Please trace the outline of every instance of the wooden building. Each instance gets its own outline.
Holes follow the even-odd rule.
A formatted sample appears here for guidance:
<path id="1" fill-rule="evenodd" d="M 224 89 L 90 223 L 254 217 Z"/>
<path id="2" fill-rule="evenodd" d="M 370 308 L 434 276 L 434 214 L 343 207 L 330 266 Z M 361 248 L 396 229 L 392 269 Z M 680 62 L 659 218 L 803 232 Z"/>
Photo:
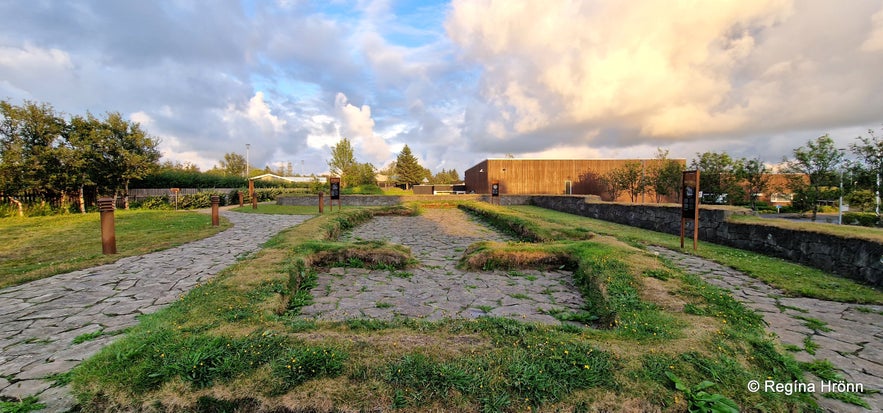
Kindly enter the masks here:
<path id="1" fill-rule="evenodd" d="M 495 181 L 499 181 L 501 194 L 564 194 L 597 195 L 606 200 L 611 200 L 599 179 L 612 170 L 620 168 L 631 162 L 639 162 L 647 173 L 661 161 L 657 159 L 525 159 L 501 158 L 499 159 L 487 159 L 466 170 L 464 176 L 467 191 L 482 194 L 490 193 L 491 184 Z M 651 191 L 646 193 L 646 202 L 655 202 L 655 197 Z M 623 193 L 617 201 L 629 201 L 628 194 Z M 673 159 L 682 165 L 686 165 L 686 159 Z M 675 202 L 675 199 L 664 199 L 663 202 Z"/>

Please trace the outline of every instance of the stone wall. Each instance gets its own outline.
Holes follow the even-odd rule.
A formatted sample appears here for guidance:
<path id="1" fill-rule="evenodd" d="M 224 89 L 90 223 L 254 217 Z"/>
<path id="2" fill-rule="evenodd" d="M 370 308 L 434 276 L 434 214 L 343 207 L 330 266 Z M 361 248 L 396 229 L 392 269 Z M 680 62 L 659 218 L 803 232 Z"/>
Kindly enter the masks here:
<path id="1" fill-rule="evenodd" d="M 753 223 L 728 221 L 731 215 L 742 212 L 723 209 L 700 208 L 699 240 L 757 252 L 797 262 L 877 286 L 883 285 L 883 243 L 867 240 L 840 237 L 835 235 L 787 229 Z M 532 205 L 676 235 L 680 235 L 680 207 L 674 206 L 640 205 L 588 202 L 582 196 L 532 196 Z M 687 234 L 692 234 L 692 224 L 688 222 Z"/>

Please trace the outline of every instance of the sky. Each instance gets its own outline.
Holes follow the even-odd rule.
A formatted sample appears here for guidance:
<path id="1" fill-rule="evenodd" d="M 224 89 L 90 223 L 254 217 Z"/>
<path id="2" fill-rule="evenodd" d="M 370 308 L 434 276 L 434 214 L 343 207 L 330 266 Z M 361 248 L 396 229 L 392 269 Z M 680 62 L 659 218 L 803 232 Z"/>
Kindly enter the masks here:
<path id="1" fill-rule="evenodd" d="M 407 145 L 425 168 L 465 170 L 484 159 L 513 155 L 518 158 L 652 158 L 661 147 L 672 157 L 690 160 L 706 150 L 777 163 L 811 140 L 828 133 L 843 149 L 872 129 L 883 136 L 883 1 L 775 0 L 590 0 L 350 1 L 250 0 L 176 1 L 108 0 L 0 0 L 0 98 L 17 105 L 27 101 L 51 104 L 57 111 L 70 115 L 121 113 L 158 139 L 164 161 L 190 162 L 207 171 L 230 151 L 244 155 L 255 168 L 292 164 L 294 173 L 325 173 L 332 147 L 345 136 L 354 144 L 356 159 L 383 169 Z"/>

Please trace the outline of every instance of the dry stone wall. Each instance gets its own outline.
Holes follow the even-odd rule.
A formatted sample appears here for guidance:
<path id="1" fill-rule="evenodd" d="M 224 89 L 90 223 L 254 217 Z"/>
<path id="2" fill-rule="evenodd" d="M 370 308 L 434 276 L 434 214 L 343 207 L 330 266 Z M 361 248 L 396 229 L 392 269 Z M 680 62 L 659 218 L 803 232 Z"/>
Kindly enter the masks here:
<path id="1" fill-rule="evenodd" d="M 700 208 L 699 240 L 757 252 L 800 263 L 876 286 L 883 286 L 883 243 L 814 232 L 793 230 L 759 224 L 728 221 L 729 216 L 737 212 L 728 210 L 706 209 Z M 680 208 L 675 206 L 633 205 L 596 202 L 587 202 L 584 197 L 572 196 L 533 196 L 530 203 L 541 207 L 676 235 L 680 233 Z M 688 233 L 692 235 L 692 227 L 688 221 Z"/>

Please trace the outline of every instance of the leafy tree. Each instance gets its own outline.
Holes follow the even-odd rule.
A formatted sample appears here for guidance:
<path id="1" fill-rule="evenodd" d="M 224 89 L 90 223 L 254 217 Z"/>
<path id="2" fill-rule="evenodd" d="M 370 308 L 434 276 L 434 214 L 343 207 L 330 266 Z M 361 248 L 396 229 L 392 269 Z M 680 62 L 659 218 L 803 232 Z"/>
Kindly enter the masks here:
<path id="1" fill-rule="evenodd" d="M 225 175 L 236 176 L 244 176 L 246 171 L 246 159 L 239 153 L 225 153 L 223 159 L 219 161 L 220 168 L 219 169 L 223 171 Z"/>
<path id="2" fill-rule="evenodd" d="M 354 167 L 350 178 L 352 186 L 367 185 L 371 185 L 376 184 L 376 168 L 370 163 L 360 163 Z"/>
<path id="3" fill-rule="evenodd" d="M 397 182 L 405 184 L 408 190 L 412 185 L 419 184 L 426 176 L 426 169 L 419 164 L 417 159 L 412 153 L 408 145 L 405 145 L 401 152 L 398 155 L 396 161 L 396 170 Z"/>
<path id="4" fill-rule="evenodd" d="M 860 143 L 854 143 L 850 145 L 851 151 L 859 157 L 859 164 L 862 168 L 858 172 L 865 172 L 871 182 L 873 182 L 875 213 L 880 217 L 880 204 L 881 176 L 883 176 L 883 140 L 876 135 L 872 129 L 868 130 L 869 137 L 865 137 L 861 136 L 857 138 Z"/>
<path id="5" fill-rule="evenodd" d="M 843 153 L 835 147 L 833 139 L 826 134 L 813 141 L 808 141 L 806 145 L 793 150 L 794 159 L 790 160 L 785 159 L 787 172 L 808 176 L 809 182 L 804 181 L 800 175 L 789 180 L 789 186 L 794 192 L 799 203 L 803 203 L 807 207 L 812 208 L 812 220 L 816 221 L 818 209 L 818 201 L 836 193 L 837 181 L 836 169 L 843 161 Z"/>
<path id="6" fill-rule="evenodd" d="M 100 132 L 93 142 L 99 150 L 94 152 L 98 157 L 99 173 L 101 177 L 99 181 L 104 189 L 116 196 L 128 194 L 129 185 L 132 180 L 143 178 L 156 169 L 161 155 L 157 149 L 158 141 L 150 137 L 141 129 L 139 124 L 127 121 L 118 113 L 109 113 L 102 123 Z M 128 209 L 128 197 L 126 197 L 126 209 Z"/>
<path id="7" fill-rule="evenodd" d="M 459 175 L 456 169 L 448 170 L 443 169 L 437 173 L 430 179 L 431 183 L 436 184 L 452 184 L 456 183 L 461 182 Z"/>
<path id="8" fill-rule="evenodd" d="M 703 193 L 703 198 L 702 202 L 709 203 L 718 203 L 723 202 L 731 204 L 742 194 L 742 190 L 738 183 L 738 178 L 736 174 L 736 162 L 726 153 L 704 152 L 706 153 L 698 154 L 698 159 L 694 159 L 691 164 L 691 168 L 700 171 L 700 188 Z"/>
<path id="9" fill-rule="evenodd" d="M 342 185 L 349 185 L 358 163 L 356 161 L 352 144 L 348 138 L 344 138 L 331 148 L 332 157 L 328 162 L 331 174 L 340 177 Z"/>
<path id="10" fill-rule="evenodd" d="M 612 200 L 616 200 L 622 192 L 627 192 L 632 203 L 637 202 L 638 198 L 646 189 L 646 181 L 644 178 L 641 162 L 627 162 L 623 167 L 617 168 L 610 171 L 601 178 L 601 182 L 605 187 Z"/>
<path id="11" fill-rule="evenodd" d="M 56 148 L 62 144 L 65 122 L 50 105 L 27 102 L 21 107 L 14 106 L 5 101 L 0 101 L 0 114 L 3 118 L 0 128 L 0 151 L 2 155 L 0 169 L 2 188 L 6 193 L 18 193 L 25 190 L 33 191 L 44 197 L 52 196 L 65 188 L 59 186 L 59 173 L 63 172 Z"/>
<path id="12" fill-rule="evenodd" d="M 656 157 L 655 159 L 659 161 L 650 169 L 648 176 L 648 186 L 654 191 L 655 195 L 656 203 L 660 203 L 663 196 L 670 196 L 679 200 L 682 175 L 684 168 L 679 162 L 668 158 L 669 150 L 658 148 Z"/>
<path id="13" fill-rule="evenodd" d="M 745 183 L 746 189 L 749 197 L 752 210 L 756 210 L 756 202 L 758 195 L 768 190 L 771 177 L 769 174 L 769 170 L 763 162 L 756 158 L 748 160 L 744 159 L 737 162 L 736 169 L 736 174 L 739 179 Z"/>

